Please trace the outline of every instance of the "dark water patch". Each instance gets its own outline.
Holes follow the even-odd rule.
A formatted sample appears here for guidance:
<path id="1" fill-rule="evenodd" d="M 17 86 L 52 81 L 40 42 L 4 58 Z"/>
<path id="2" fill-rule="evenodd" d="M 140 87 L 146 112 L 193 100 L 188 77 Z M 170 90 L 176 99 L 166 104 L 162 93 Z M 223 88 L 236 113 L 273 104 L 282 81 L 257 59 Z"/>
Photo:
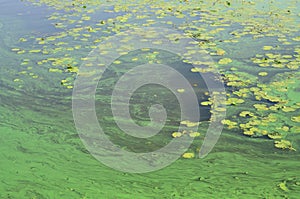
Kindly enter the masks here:
<path id="1" fill-rule="evenodd" d="M 55 32 L 55 29 L 47 19 L 47 16 L 51 14 L 54 11 L 45 6 L 38 7 L 28 3 L 18 0 L 1 0 L 0 14 L 1 22 L 3 25 L 2 30 L 6 32 L 14 30 L 14 29 L 18 24 L 23 26 L 22 32 L 26 34 L 35 33 L 33 32 L 44 33 Z M 26 33 L 29 29 L 31 31 Z M 13 24 L 12 21 L 16 21 Z"/>

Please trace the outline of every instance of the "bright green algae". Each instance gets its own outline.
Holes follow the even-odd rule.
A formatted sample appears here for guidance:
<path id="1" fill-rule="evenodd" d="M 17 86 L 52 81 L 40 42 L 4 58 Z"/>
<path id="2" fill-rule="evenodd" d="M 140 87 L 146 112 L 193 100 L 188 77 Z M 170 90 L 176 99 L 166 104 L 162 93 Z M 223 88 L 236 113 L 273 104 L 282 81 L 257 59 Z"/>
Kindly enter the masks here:
<path id="1" fill-rule="evenodd" d="M 298 198 L 300 182 L 297 170 L 299 165 L 299 124 L 296 119 L 299 114 L 299 68 L 299 44 L 298 37 L 299 21 L 296 2 L 291 1 L 283 7 L 269 2 L 256 2 L 257 8 L 251 2 L 240 4 L 236 2 L 220 1 L 200 4 L 192 1 L 182 2 L 157 3 L 147 7 L 141 4 L 139 9 L 134 10 L 135 1 L 123 6 L 115 6 L 113 12 L 109 7 L 105 12 L 111 17 L 104 17 L 99 20 L 91 13 L 96 13 L 100 7 L 98 1 L 74 1 L 70 2 L 50 1 L 39 1 L 57 10 L 49 18 L 58 32 L 46 34 L 28 34 L 9 37 L 2 37 L 1 59 L 6 60 L 1 65 L 3 78 L 1 78 L 1 108 L 2 158 L 1 170 L 3 178 L 0 193 L 3 198 L 130 198 L 135 194 L 139 198 L 199 198 L 203 197 L 222 198 Z M 197 40 L 213 57 L 224 77 L 228 94 L 227 120 L 226 128 L 213 152 L 204 159 L 180 159 L 168 167 L 156 172 L 145 174 L 126 174 L 107 168 L 93 158 L 86 150 L 77 135 L 72 119 L 70 96 L 73 82 L 77 70 L 89 51 L 106 37 L 140 24 L 169 27 L 175 27 L 186 32 Z M 117 134 L 111 135 L 113 140 L 126 146 L 126 141 L 114 123 L 109 123 L 112 119 L 107 111 L 104 126 Z M 148 145 L 154 150 L 171 139 L 174 126 L 169 125 L 160 137 L 150 140 L 158 145 Z M 197 152 L 203 140 L 208 122 L 203 120 L 199 130 L 200 134 L 188 151 Z M 133 113 L 142 125 L 147 122 L 146 112 L 137 107 L 133 107 Z M 144 56 L 139 55 L 139 60 L 147 61 L 160 58 L 148 54 Z M 280 149 L 282 139 L 291 142 L 282 150 L 274 147 L 277 141 Z M 134 150 L 143 150 L 144 143 L 140 143 L 129 149 Z M 111 69 L 122 74 L 122 68 L 116 65 Z M 97 96 L 103 100 L 109 100 L 107 93 Z M 107 78 L 106 85 L 110 85 L 116 80 Z M 123 61 L 130 61 L 135 56 L 126 56 Z M 254 104 L 265 104 L 258 111 Z M 266 76 L 257 75 L 261 72 L 267 72 Z M 234 5 L 241 9 L 231 10 Z M 115 11 L 119 16 L 109 15 Z M 242 114 L 243 110 L 254 114 L 246 113 Z M 265 121 L 266 125 L 256 121 Z M 204 97 L 200 101 L 209 100 Z M 217 20 L 221 15 L 223 20 Z M 244 99 L 241 103 L 237 99 Z"/>

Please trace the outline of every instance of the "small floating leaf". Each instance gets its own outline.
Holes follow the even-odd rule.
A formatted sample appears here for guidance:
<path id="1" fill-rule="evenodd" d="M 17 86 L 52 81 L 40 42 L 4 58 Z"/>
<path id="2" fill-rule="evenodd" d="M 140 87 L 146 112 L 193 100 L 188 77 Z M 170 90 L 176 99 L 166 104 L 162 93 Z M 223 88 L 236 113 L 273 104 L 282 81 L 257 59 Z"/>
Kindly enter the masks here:
<path id="1" fill-rule="evenodd" d="M 269 74 L 266 72 L 259 72 L 258 75 L 261 76 L 267 76 Z"/>
<path id="2" fill-rule="evenodd" d="M 288 191 L 289 191 L 288 187 L 286 186 L 286 182 L 285 181 L 280 183 L 279 182 L 278 187 L 282 190 L 287 192 Z"/>
<path id="3" fill-rule="evenodd" d="M 270 109 L 265 105 L 267 104 L 254 104 L 253 106 L 258 110 L 261 111 Z"/>
<path id="4" fill-rule="evenodd" d="M 177 92 L 180 93 L 184 93 L 185 91 L 185 89 L 177 89 Z"/>
<path id="5" fill-rule="evenodd" d="M 188 153 L 184 153 L 182 156 L 183 158 L 190 159 L 195 157 L 195 154 L 191 152 L 186 152 Z"/>
<path id="6" fill-rule="evenodd" d="M 292 112 L 296 110 L 295 108 L 289 107 L 284 106 L 281 110 L 284 112 Z"/>
<path id="7" fill-rule="evenodd" d="M 246 130 L 242 133 L 245 135 L 251 136 L 255 134 L 253 131 L 249 130 Z"/>
<path id="8" fill-rule="evenodd" d="M 194 127 L 199 125 L 199 122 L 183 121 L 181 121 L 181 124 L 186 125 L 188 127 Z"/>
<path id="9" fill-rule="evenodd" d="M 34 49 L 27 52 L 32 53 L 38 53 L 42 51 L 39 49 Z"/>
<path id="10" fill-rule="evenodd" d="M 173 132 L 172 135 L 172 137 L 177 138 L 182 136 L 182 133 L 180 132 Z"/>
<path id="11" fill-rule="evenodd" d="M 117 60 L 112 63 L 116 64 L 120 64 L 123 63 L 119 60 Z"/>
<path id="12" fill-rule="evenodd" d="M 282 135 L 280 133 L 276 132 L 272 133 L 269 133 L 267 136 L 272 139 L 281 139 L 282 137 Z"/>
<path id="13" fill-rule="evenodd" d="M 298 116 L 292 117 L 291 120 L 295 122 L 300 122 L 300 115 Z"/>
<path id="14" fill-rule="evenodd" d="M 272 50 L 273 48 L 273 46 L 265 46 L 264 45 L 263 50 Z"/>
<path id="15" fill-rule="evenodd" d="M 22 42 L 26 42 L 28 40 L 25 38 L 20 38 L 19 41 Z"/>
<path id="16" fill-rule="evenodd" d="M 220 59 L 218 63 L 224 65 L 232 62 L 233 61 L 229 58 L 223 58 L 221 59 Z"/>
<path id="17" fill-rule="evenodd" d="M 194 138 L 195 137 L 201 136 L 200 135 L 200 133 L 198 132 L 191 132 L 190 131 L 189 136 Z"/>
<path id="18" fill-rule="evenodd" d="M 279 141 L 275 141 L 275 147 L 278 148 L 283 149 L 287 149 L 295 151 L 295 150 L 292 146 L 290 142 L 290 141 L 285 140 L 281 140 Z"/>

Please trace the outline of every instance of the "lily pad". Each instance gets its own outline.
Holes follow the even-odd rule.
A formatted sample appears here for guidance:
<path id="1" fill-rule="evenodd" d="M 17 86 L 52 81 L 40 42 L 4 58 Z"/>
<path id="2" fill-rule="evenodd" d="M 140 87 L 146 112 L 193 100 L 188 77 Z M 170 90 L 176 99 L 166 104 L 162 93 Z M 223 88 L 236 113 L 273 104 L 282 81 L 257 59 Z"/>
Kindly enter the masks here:
<path id="1" fill-rule="evenodd" d="M 195 157 L 195 154 L 192 152 L 186 152 L 188 153 L 184 153 L 182 156 L 183 158 L 190 159 Z"/>
<path id="2" fill-rule="evenodd" d="M 300 114 L 299 116 L 295 116 L 290 119 L 295 122 L 300 122 Z"/>
<path id="3" fill-rule="evenodd" d="M 287 149 L 295 151 L 295 150 L 292 146 L 291 142 L 287 140 L 281 140 L 279 141 L 275 141 L 275 147 L 278 148 L 283 149 Z"/>
<path id="4" fill-rule="evenodd" d="M 182 133 L 180 132 L 173 132 L 172 135 L 172 137 L 177 138 L 182 136 Z"/>
<path id="5" fill-rule="evenodd" d="M 224 58 L 220 59 L 218 63 L 223 65 L 228 64 L 232 62 L 232 59 L 228 58 Z"/>

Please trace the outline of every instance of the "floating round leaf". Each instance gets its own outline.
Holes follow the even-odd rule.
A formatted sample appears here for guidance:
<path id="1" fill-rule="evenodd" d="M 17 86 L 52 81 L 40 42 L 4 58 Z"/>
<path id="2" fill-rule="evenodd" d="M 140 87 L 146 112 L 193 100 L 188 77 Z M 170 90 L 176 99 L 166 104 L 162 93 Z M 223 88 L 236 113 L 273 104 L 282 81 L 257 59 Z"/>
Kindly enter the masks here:
<path id="1" fill-rule="evenodd" d="M 191 152 L 186 152 L 188 153 L 184 153 L 182 156 L 182 157 L 188 159 L 196 157 L 195 156 L 195 154 Z"/>
<path id="2" fill-rule="evenodd" d="M 254 132 L 249 130 L 247 130 L 243 131 L 243 134 L 246 135 L 251 136 L 255 134 Z"/>
<path id="3" fill-rule="evenodd" d="M 253 113 L 249 111 L 242 111 L 239 115 L 242 117 L 247 117 L 248 116 L 252 117 L 255 116 L 254 113 Z"/>
<path id="4" fill-rule="evenodd" d="M 189 135 L 191 137 L 196 137 L 200 136 L 200 133 L 198 132 L 190 132 Z"/>
<path id="5" fill-rule="evenodd" d="M 181 124 L 186 125 L 188 127 L 194 127 L 199 125 L 199 122 L 193 122 L 189 121 L 185 120 L 187 121 L 181 121 Z"/>
<path id="6" fill-rule="evenodd" d="M 269 133 L 267 136 L 272 139 L 281 139 L 283 137 L 280 133 L 276 132 L 272 133 Z"/>
<path id="7" fill-rule="evenodd" d="M 182 133 L 180 132 L 173 132 L 172 135 L 172 137 L 177 138 L 177 137 L 181 137 L 182 135 Z"/>
<path id="8" fill-rule="evenodd" d="M 261 76 L 267 76 L 269 74 L 266 72 L 259 72 L 258 75 Z"/>
<path id="9" fill-rule="evenodd" d="M 177 92 L 180 93 L 184 93 L 185 91 L 185 89 L 177 89 Z"/>
<path id="10" fill-rule="evenodd" d="M 289 191 L 288 187 L 286 186 L 286 182 L 285 181 L 280 183 L 279 182 L 278 187 L 282 190 L 287 192 L 288 191 Z"/>
<path id="11" fill-rule="evenodd" d="M 300 114 L 299 116 L 295 116 L 290 119 L 295 122 L 300 122 Z"/>
<path id="12" fill-rule="evenodd" d="M 264 45 L 263 50 L 269 50 L 273 49 L 273 46 L 265 46 Z"/>
<path id="13" fill-rule="evenodd" d="M 233 61 L 229 58 L 223 58 L 221 59 L 220 59 L 218 63 L 223 65 L 231 63 Z"/>
<path id="14" fill-rule="evenodd" d="M 296 110 L 296 108 L 284 106 L 281 110 L 284 112 L 292 112 Z"/>
<path id="15" fill-rule="evenodd" d="M 210 101 L 204 101 L 200 103 L 202 104 L 200 105 L 207 106 L 212 104 L 212 102 Z"/>
<path id="16" fill-rule="evenodd" d="M 240 98 L 228 98 L 226 102 L 227 105 L 233 104 L 232 105 L 244 103 L 244 100 Z"/>
<path id="17" fill-rule="evenodd" d="M 269 110 L 269 109 L 266 104 L 254 104 L 253 106 L 258 110 L 260 111 Z"/>
<path id="18" fill-rule="evenodd" d="M 279 141 L 275 141 L 275 147 L 278 148 L 283 149 L 287 149 L 295 151 L 297 150 L 293 148 L 291 142 L 287 140 L 281 140 Z"/>

